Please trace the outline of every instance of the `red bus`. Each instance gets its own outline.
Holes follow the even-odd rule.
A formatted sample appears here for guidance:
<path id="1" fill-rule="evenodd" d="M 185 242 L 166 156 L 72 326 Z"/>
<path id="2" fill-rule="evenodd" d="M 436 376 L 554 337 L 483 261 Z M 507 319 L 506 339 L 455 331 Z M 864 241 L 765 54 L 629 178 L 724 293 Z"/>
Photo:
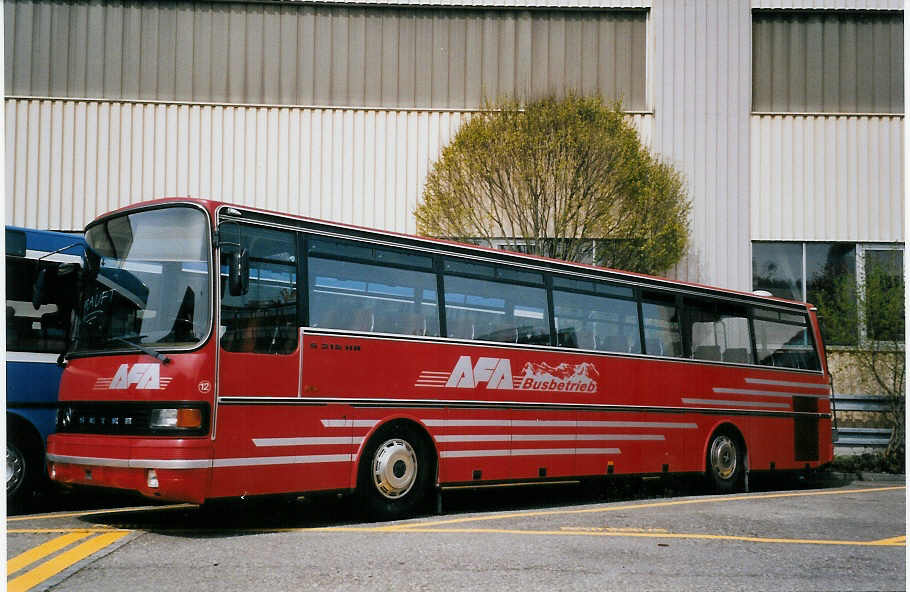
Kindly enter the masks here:
<path id="1" fill-rule="evenodd" d="M 392 518 L 408 514 L 435 487 L 497 484 L 625 474 L 705 473 L 720 492 L 741 489 L 746 472 L 815 468 L 832 460 L 830 382 L 814 307 L 795 302 L 477 247 L 378 231 L 201 200 L 167 199 L 127 207 L 94 220 L 87 228 L 84 293 L 61 385 L 57 432 L 48 441 L 49 473 L 58 482 L 129 489 L 153 498 L 200 503 L 219 498 L 334 490 L 359 492 L 372 516 Z"/>

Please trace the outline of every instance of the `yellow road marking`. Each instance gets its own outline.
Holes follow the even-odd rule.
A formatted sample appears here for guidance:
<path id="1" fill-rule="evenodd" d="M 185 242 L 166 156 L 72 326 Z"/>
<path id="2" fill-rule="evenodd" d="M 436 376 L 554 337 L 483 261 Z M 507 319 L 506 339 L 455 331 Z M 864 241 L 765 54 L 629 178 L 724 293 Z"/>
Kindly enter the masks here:
<path id="1" fill-rule="evenodd" d="M 60 528 L 33 528 L 7 529 L 7 534 L 39 534 L 80 532 L 81 533 L 92 534 L 115 531 L 112 527 L 78 528 L 68 528 L 62 527 Z M 116 529 L 118 531 L 124 529 Z"/>
<path id="2" fill-rule="evenodd" d="M 36 547 L 30 549 L 17 556 L 12 558 L 7 561 L 7 576 L 18 571 L 31 564 L 68 546 L 77 541 L 90 536 L 90 532 L 71 532 L 50 540 Z"/>
<path id="3" fill-rule="evenodd" d="M 195 508 L 199 506 L 192 504 L 176 504 L 178 505 L 158 506 L 145 506 L 122 508 L 103 509 L 87 511 L 67 513 L 46 514 L 22 516 L 7 518 L 7 522 L 16 522 L 36 520 L 44 520 L 60 518 L 82 517 L 96 515 L 112 514 L 154 510 L 170 510 Z"/>
<path id="4" fill-rule="evenodd" d="M 128 535 L 131 531 L 118 531 L 101 534 L 92 538 L 85 542 L 78 545 L 43 563 L 20 576 L 8 581 L 7 586 L 8 592 L 23 592 L 32 588 L 80 561 L 101 550 Z"/>
<path id="5" fill-rule="evenodd" d="M 625 505 L 563 510 L 532 511 L 458 518 L 428 522 L 412 522 L 384 527 L 388 530 L 408 530 L 412 528 L 425 528 L 435 526 L 516 518 L 524 518 L 548 516 L 586 514 L 645 509 L 686 505 L 730 502 L 814 496 L 880 492 L 898 490 L 905 490 L 907 486 L 891 486 L 878 488 L 843 490 L 833 490 L 787 493 L 746 495 L 722 497 L 694 498 L 690 499 Z"/>
<path id="6" fill-rule="evenodd" d="M 895 546 L 906 545 L 906 535 L 894 537 L 879 540 L 872 543 L 875 544 L 885 546 Z"/>
<path id="7" fill-rule="evenodd" d="M 424 528 L 416 527 L 407 529 L 393 530 L 382 527 L 368 528 L 346 527 L 331 527 L 320 529 L 312 529 L 328 532 L 355 532 L 440 533 L 479 534 L 505 534 L 547 536 L 584 536 L 644 538 L 751 542 L 758 543 L 854 546 L 879 546 L 902 547 L 906 545 L 904 537 L 871 541 L 830 540 L 820 539 L 798 539 L 695 533 L 644 532 L 573 530 L 545 530 L 478 528 Z"/>

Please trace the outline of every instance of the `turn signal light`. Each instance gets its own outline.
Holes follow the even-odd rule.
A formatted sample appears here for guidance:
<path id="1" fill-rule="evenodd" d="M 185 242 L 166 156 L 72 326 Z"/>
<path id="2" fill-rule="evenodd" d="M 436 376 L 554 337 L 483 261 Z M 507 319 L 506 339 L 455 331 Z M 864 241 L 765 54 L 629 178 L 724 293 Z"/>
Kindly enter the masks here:
<path id="1" fill-rule="evenodd" d="M 183 429 L 198 429 L 202 427 L 203 417 L 203 410 L 199 408 L 164 408 L 153 410 L 150 419 L 150 427 L 160 429 L 174 428 Z"/>
<path id="2" fill-rule="evenodd" d="M 177 428 L 200 428 L 202 425 L 202 410 L 197 408 L 186 408 L 177 410 Z"/>

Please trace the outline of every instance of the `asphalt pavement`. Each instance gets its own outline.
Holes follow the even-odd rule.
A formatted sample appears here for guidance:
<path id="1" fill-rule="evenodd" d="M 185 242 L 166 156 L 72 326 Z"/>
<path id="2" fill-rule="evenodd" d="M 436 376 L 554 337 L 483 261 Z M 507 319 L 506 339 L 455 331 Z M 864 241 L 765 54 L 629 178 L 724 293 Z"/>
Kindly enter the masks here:
<path id="1" fill-rule="evenodd" d="M 903 480 L 861 481 L 849 476 L 831 479 L 820 481 L 795 480 L 753 484 L 751 492 L 725 496 L 708 495 L 689 485 L 672 481 L 615 481 L 584 486 L 508 488 L 444 492 L 441 511 L 394 523 L 363 523 L 349 500 L 322 496 L 295 500 L 266 500 L 233 507 L 205 508 L 187 505 L 89 509 L 11 516 L 7 521 L 9 590 L 196 590 L 477 590 L 902 590 L 906 588 L 905 487 Z"/>

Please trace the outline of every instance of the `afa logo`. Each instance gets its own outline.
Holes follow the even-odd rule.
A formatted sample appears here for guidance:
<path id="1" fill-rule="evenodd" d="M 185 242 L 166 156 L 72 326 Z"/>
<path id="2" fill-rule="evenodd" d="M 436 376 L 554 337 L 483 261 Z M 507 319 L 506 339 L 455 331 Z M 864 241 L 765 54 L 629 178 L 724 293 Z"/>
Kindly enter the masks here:
<path id="1" fill-rule="evenodd" d="M 160 370 L 161 365 L 157 363 L 137 363 L 132 365 L 126 364 L 121 364 L 112 378 L 98 378 L 95 383 L 94 390 L 126 390 L 133 386 L 138 390 L 164 390 L 171 381 L 171 377 L 160 377 Z"/>
<path id="2" fill-rule="evenodd" d="M 451 372 L 422 371 L 415 384 L 419 387 L 476 388 L 483 384 L 489 390 L 555 391 L 593 393 L 597 392 L 599 373 L 593 363 L 585 362 L 576 364 L 562 363 L 554 365 L 544 362 L 526 362 L 518 376 L 513 375 L 510 358 L 479 357 L 475 363 L 470 356 L 460 356 Z"/>

